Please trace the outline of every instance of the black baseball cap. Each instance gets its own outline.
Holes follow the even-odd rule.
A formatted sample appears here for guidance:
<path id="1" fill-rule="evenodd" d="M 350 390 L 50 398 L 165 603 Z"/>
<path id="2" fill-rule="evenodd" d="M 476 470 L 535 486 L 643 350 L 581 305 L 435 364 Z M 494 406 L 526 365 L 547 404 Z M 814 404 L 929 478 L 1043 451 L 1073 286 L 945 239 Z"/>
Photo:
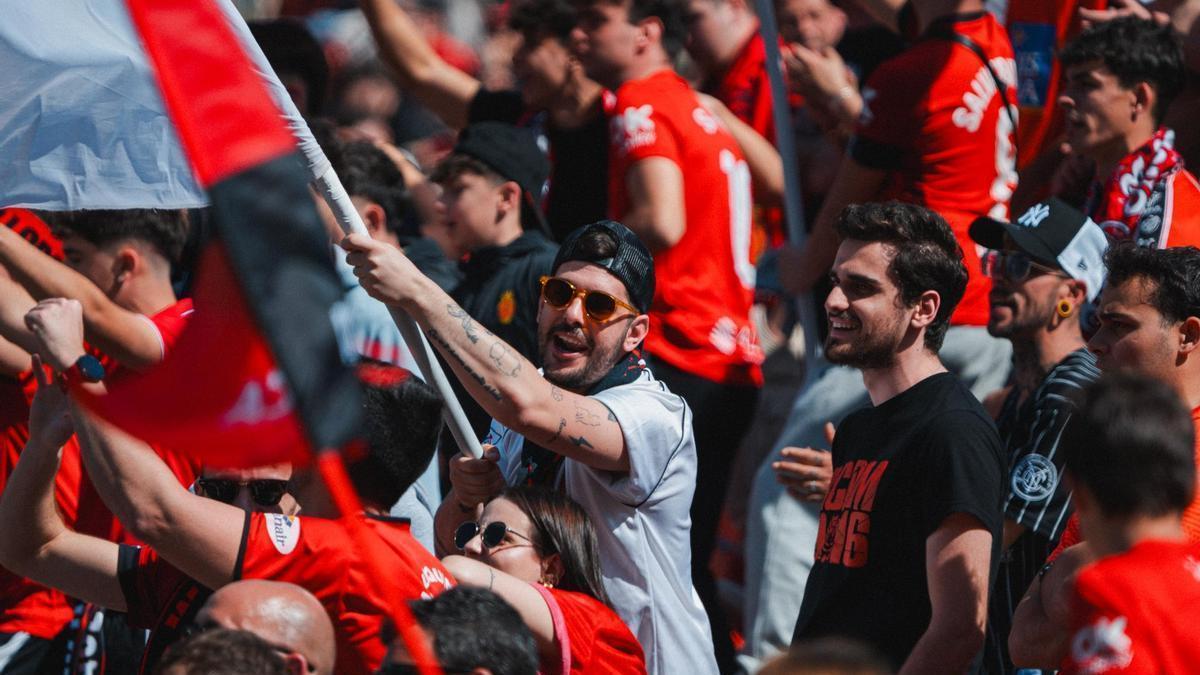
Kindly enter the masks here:
<path id="1" fill-rule="evenodd" d="M 486 121 L 472 124 L 463 129 L 453 150 L 453 154 L 468 156 L 479 161 L 504 179 L 516 182 L 522 190 L 522 212 L 534 223 L 548 234 L 550 230 L 540 207 L 543 189 L 549 174 L 550 164 L 546 154 L 539 145 L 536 135 L 530 129 L 500 122 Z M 435 171 L 435 180 L 439 180 Z"/>
<path id="2" fill-rule="evenodd" d="M 539 146 L 536 136 L 531 130 L 505 123 L 487 121 L 469 125 L 462 131 L 452 153 L 465 155 L 480 161 L 503 178 L 515 182 L 538 201 L 550 169 L 548 158 Z"/>
<path id="3" fill-rule="evenodd" d="M 621 223 L 610 220 L 601 220 L 575 229 L 562 242 L 551 268 L 554 272 L 566 262 L 579 261 L 591 263 L 604 268 L 623 283 L 634 306 L 644 313 L 648 311 L 655 292 L 655 278 L 653 257 L 638 236 Z M 617 248 L 613 256 L 602 258 L 582 249 L 580 242 L 584 235 L 597 231 L 605 232 L 615 241 Z"/>
<path id="4" fill-rule="evenodd" d="M 969 236 L 980 245 L 997 250 L 1005 248 L 1005 236 L 1009 238 L 1015 247 L 1037 261 L 1087 283 L 1089 300 L 1101 289 L 1105 278 L 1104 254 L 1109 243 L 1104 232 L 1092 219 L 1060 199 L 1052 197 L 1032 206 L 1010 223 L 984 217 L 976 219 L 969 228 Z"/>

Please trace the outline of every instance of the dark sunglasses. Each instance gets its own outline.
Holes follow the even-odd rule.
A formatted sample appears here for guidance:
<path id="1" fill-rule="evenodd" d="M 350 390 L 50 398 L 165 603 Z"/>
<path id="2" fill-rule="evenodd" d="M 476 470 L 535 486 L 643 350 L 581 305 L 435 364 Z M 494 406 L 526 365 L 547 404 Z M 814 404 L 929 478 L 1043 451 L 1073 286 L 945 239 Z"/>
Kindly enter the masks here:
<path id="1" fill-rule="evenodd" d="M 581 297 L 584 310 L 588 317 L 597 322 L 604 322 L 613 316 L 619 306 L 637 315 L 641 314 L 637 309 L 607 293 L 602 291 L 577 288 L 574 284 L 562 278 L 543 276 L 540 278 L 541 288 L 541 297 L 552 308 L 561 310 L 569 306 L 575 297 Z"/>
<path id="2" fill-rule="evenodd" d="M 198 494 L 228 504 L 233 503 L 242 487 L 248 487 L 253 501 L 260 506 L 275 506 L 279 504 L 283 496 L 288 490 L 290 481 L 274 479 L 258 479 L 247 481 L 238 481 L 230 479 L 210 478 L 197 478 L 196 485 Z"/>
<path id="3" fill-rule="evenodd" d="M 495 520 L 482 529 L 481 541 L 486 549 L 493 549 L 502 543 L 507 533 L 511 534 L 532 544 L 532 540 L 526 536 L 509 529 L 505 523 Z M 480 533 L 480 527 L 478 523 L 470 521 L 460 524 L 455 533 L 455 544 L 459 550 L 464 550 L 468 542 Z"/>
<path id="4" fill-rule="evenodd" d="M 1062 275 L 1061 271 L 1039 263 L 1023 252 L 990 250 L 981 257 L 982 273 L 989 278 L 1002 278 L 1015 282 L 1019 282 L 1029 278 L 1035 269 L 1044 274 Z"/>

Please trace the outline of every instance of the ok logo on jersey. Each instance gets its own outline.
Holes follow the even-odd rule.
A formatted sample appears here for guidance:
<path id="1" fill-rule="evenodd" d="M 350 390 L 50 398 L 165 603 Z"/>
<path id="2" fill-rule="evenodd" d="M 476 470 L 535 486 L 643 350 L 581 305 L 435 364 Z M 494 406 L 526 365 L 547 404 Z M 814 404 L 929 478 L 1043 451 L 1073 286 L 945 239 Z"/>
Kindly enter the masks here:
<path id="1" fill-rule="evenodd" d="M 623 152 L 627 152 L 633 149 L 655 143 L 656 139 L 656 130 L 655 123 L 651 117 L 654 111 L 650 104 L 645 104 L 637 107 L 630 106 L 610 120 L 610 132 L 613 145 Z"/>

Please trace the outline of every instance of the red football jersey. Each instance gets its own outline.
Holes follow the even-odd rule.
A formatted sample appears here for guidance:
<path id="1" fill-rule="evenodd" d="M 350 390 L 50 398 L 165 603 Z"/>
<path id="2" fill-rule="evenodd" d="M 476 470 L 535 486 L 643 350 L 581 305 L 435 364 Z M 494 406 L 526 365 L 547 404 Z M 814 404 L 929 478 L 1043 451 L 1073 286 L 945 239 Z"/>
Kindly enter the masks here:
<path id="1" fill-rule="evenodd" d="M 553 664 L 542 663 L 541 672 L 547 675 L 637 675 L 647 673 L 642 646 L 614 611 L 589 595 L 560 589 L 549 589 L 537 584 L 533 584 L 546 601 L 551 612 L 556 638 L 560 648 L 559 661 Z"/>
<path id="2" fill-rule="evenodd" d="M 645 343 L 648 352 L 677 368 L 715 382 L 734 384 L 761 384 L 762 353 L 749 317 L 756 272 L 751 259 L 752 210 L 749 169 L 735 140 L 716 117 L 707 112 L 685 80 L 671 70 L 661 70 L 645 78 L 624 83 L 617 91 L 610 119 L 610 211 L 618 221 L 631 208 L 624 175 L 637 161 L 658 156 L 674 161 L 683 174 L 686 229 L 679 243 L 655 254 L 656 292 L 650 311 L 651 329 Z"/>
<path id="3" fill-rule="evenodd" d="M 966 232 L 974 219 L 983 215 L 1008 221 L 1008 205 L 1017 181 L 1013 127 L 1009 116 L 1003 112 L 997 86 L 981 59 L 970 49 L 949 39 L 950 32 L 969 38 L 983 50 L 993 71 L 1005 84 L 1009 103 L 1016 105 L 1015 62 L 1007 34 L 990 13 L 976 13 L 936 22 L 916 45 L 874 70 L 863 91 L 864 108 L 849 150 L 852 157 L 862 165 L 889 171 L 888 185 L 878 199 L 895 199 L 920 204 L 945 217 L 962 247 L 969 274 L 967 290 L 951 319 L 953 324 L 986 325 L 988 319 L 990 282 L 981 272 L 979 251 Z"/>
<path id="4" fill-rule="evenodd" d="M 1104 558 L 1080 571 L 1075 588 L 1071 636 L 1061 672 L 1067 674 L 1143 673 L 1150 674 L 1195 672 L 1200 663 L 1200 642 L 1196 638 L 1196 626 L 1200 624 L 1200 544 L 1168 541 L 1143 541 L 1121 554 Z"/>
<path id="5" fill-rule="evenodd" d="M 391 574 L 387 580 L 376 579 L 342 523 L 329 519 L 292 517 L 275 514 L 251 513 L 248 518 L 242 546 L 243 553 L 234 577 L 278 580 L 297 584 L 314 594 L 327 610 L 333 620 L 337 642 L 337 674 L 368 675 L 380 665 L 386 654 L 387 646 L 380 637 L 381 624 L 391 611 L 381 584 L 398 583 L 405 599 L 413 600 L 432 597 L 455 584 L 453 578 L 437 559 L 411 536 L 408 521 L 376 516 L 364 516 L 365 522 L 381 539 L 394 558 L 380 562 Z"/>
<path id="6" fill-rule="evenodd" d="M 72 609 L 62 593 L 20 577 L 0 568 L 0 633 L 26 632 L 38 638 L 49 639 L 54 637 L 72 617 Z M 28 439 L 28 401 L 20 383 L 7 378 L 0 378 L 0 494 L 9 478 Z M 74 526 L 77 510 L 77 498 L 81 467 L 78 446 L 73 436 L 63 450 L 60 468 L 55 480 L 55 495 L 57 508 L 68 526 Z"/>

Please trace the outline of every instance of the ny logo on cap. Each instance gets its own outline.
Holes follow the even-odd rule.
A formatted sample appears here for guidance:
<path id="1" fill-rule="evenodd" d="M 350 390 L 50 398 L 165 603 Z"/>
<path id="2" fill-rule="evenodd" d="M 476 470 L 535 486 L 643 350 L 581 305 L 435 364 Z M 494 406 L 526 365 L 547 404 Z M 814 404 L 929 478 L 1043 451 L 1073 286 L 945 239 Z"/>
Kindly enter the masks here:
<path id="1" fill-rule="evenodd" d="M 1050 213 L 1050 209 L 1049 205 L 1039 203 L 1030 208 L 1018 218 L 1018 223 L 1026 227 L 1035 228 L 1039 226 Z"/>

